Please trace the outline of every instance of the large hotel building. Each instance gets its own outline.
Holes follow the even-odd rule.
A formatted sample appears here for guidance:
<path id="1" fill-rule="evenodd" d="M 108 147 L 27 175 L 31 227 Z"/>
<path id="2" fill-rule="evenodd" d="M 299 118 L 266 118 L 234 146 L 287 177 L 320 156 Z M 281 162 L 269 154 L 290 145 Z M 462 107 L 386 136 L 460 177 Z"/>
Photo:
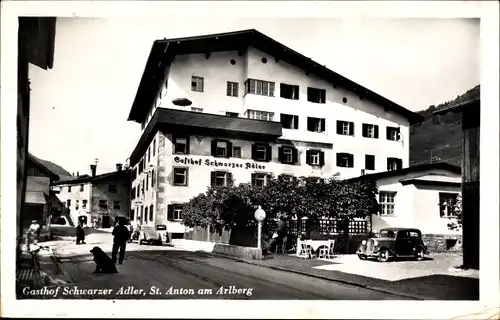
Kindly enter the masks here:
<path id="1" fill-rule="evenodd" d="M 269 175 L 302 176 L 324 178 L 339 173 L 341 178 L 351 178 L 359 175 L 403 168 L 409 165 L 409 126 L 420 120 L 420 116 L 317 63 L 255 30 L 245 30 L 236 32 L 166 40 L 154 41 L 128 120 L 141 123 L 142 134 L 130 158 L 132 173 L 131 220 L 150 226 L 165 224 L 173 238 L 181 237 L 187 230 L 181 223 L 183 204 L 195 196 L 206 191 L 209 185 L 247 182 L 264 185 Z"/>

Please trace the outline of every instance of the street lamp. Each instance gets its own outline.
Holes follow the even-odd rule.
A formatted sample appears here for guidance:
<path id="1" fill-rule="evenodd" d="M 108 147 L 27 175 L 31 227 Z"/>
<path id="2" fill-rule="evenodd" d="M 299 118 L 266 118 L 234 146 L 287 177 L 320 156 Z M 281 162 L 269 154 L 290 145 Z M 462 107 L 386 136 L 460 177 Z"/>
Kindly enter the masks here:
<path id="1" fill-rule="evenodd" d="M 261 239 L 262 225 L 262 221 L 265 219 L 266 215 L 265 211 L 260 207 L 262 206 L 258 206 L 258 209 L 255 211 L 254 216 L 256 220 L 258 223 L 257 248 L 260 249 L 261 249 Z"/>

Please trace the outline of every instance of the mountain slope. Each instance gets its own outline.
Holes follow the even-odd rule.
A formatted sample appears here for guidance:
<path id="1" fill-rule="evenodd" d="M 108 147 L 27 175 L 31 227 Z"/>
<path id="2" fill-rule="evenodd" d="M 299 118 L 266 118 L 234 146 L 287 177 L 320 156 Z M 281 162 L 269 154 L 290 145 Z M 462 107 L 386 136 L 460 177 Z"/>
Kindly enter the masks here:
<path id="1" fill-rule="evenodd" d="M 73 176 L 69 173 L 69 172 L 60 166 L 50 161 L 41 159 L 31 154 L 33 157 L 49 170 L 54 173 L 58 175 L 59 175 L 60 179 Z"/>
<path id="2" fill-rule="evenodd" d="M 439 116 L 432 114 L 436 111 L 458 103 L 466 97 L 472 92 L 480 91 L 480 87 L 476 86 L 453 100 L 442 103 L 437 106 L 430 106 L 428 109 L 417 112 L 426 119 L 420 124 L 413 126 L 410 131 L 410 164 L 414 165 L 440 161 L 447 162 L 454 165 L 460 166 L 462 157 L 462 138 L 461 117 L 461 113 L 449 113 Z"/>

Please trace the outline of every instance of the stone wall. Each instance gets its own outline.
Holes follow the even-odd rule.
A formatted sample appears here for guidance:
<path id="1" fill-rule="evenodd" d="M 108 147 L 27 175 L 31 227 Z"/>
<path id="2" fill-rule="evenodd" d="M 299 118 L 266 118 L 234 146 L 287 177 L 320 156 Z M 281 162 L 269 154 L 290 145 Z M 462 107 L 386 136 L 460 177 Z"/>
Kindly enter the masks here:
<path id="1" fill-rule="evenodd" d="M 460 235 L 431 234 L 423 234 L 422 237 L 423 241 L 432 255 L 432 253 L 455 252 L 462 252 L 462 236 Z"/>

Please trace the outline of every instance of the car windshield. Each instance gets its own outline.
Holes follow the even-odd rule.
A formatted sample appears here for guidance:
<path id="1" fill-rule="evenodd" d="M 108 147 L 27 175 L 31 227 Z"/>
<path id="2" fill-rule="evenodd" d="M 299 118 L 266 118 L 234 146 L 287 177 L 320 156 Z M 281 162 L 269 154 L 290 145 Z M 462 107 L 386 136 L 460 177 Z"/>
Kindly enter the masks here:
<path id="1" fill-rule="evenodd" d="M 391 230 L 382 230 L 379 235 L 379 237 L 384 238 L 395 238 L 395 232 Z"/>

